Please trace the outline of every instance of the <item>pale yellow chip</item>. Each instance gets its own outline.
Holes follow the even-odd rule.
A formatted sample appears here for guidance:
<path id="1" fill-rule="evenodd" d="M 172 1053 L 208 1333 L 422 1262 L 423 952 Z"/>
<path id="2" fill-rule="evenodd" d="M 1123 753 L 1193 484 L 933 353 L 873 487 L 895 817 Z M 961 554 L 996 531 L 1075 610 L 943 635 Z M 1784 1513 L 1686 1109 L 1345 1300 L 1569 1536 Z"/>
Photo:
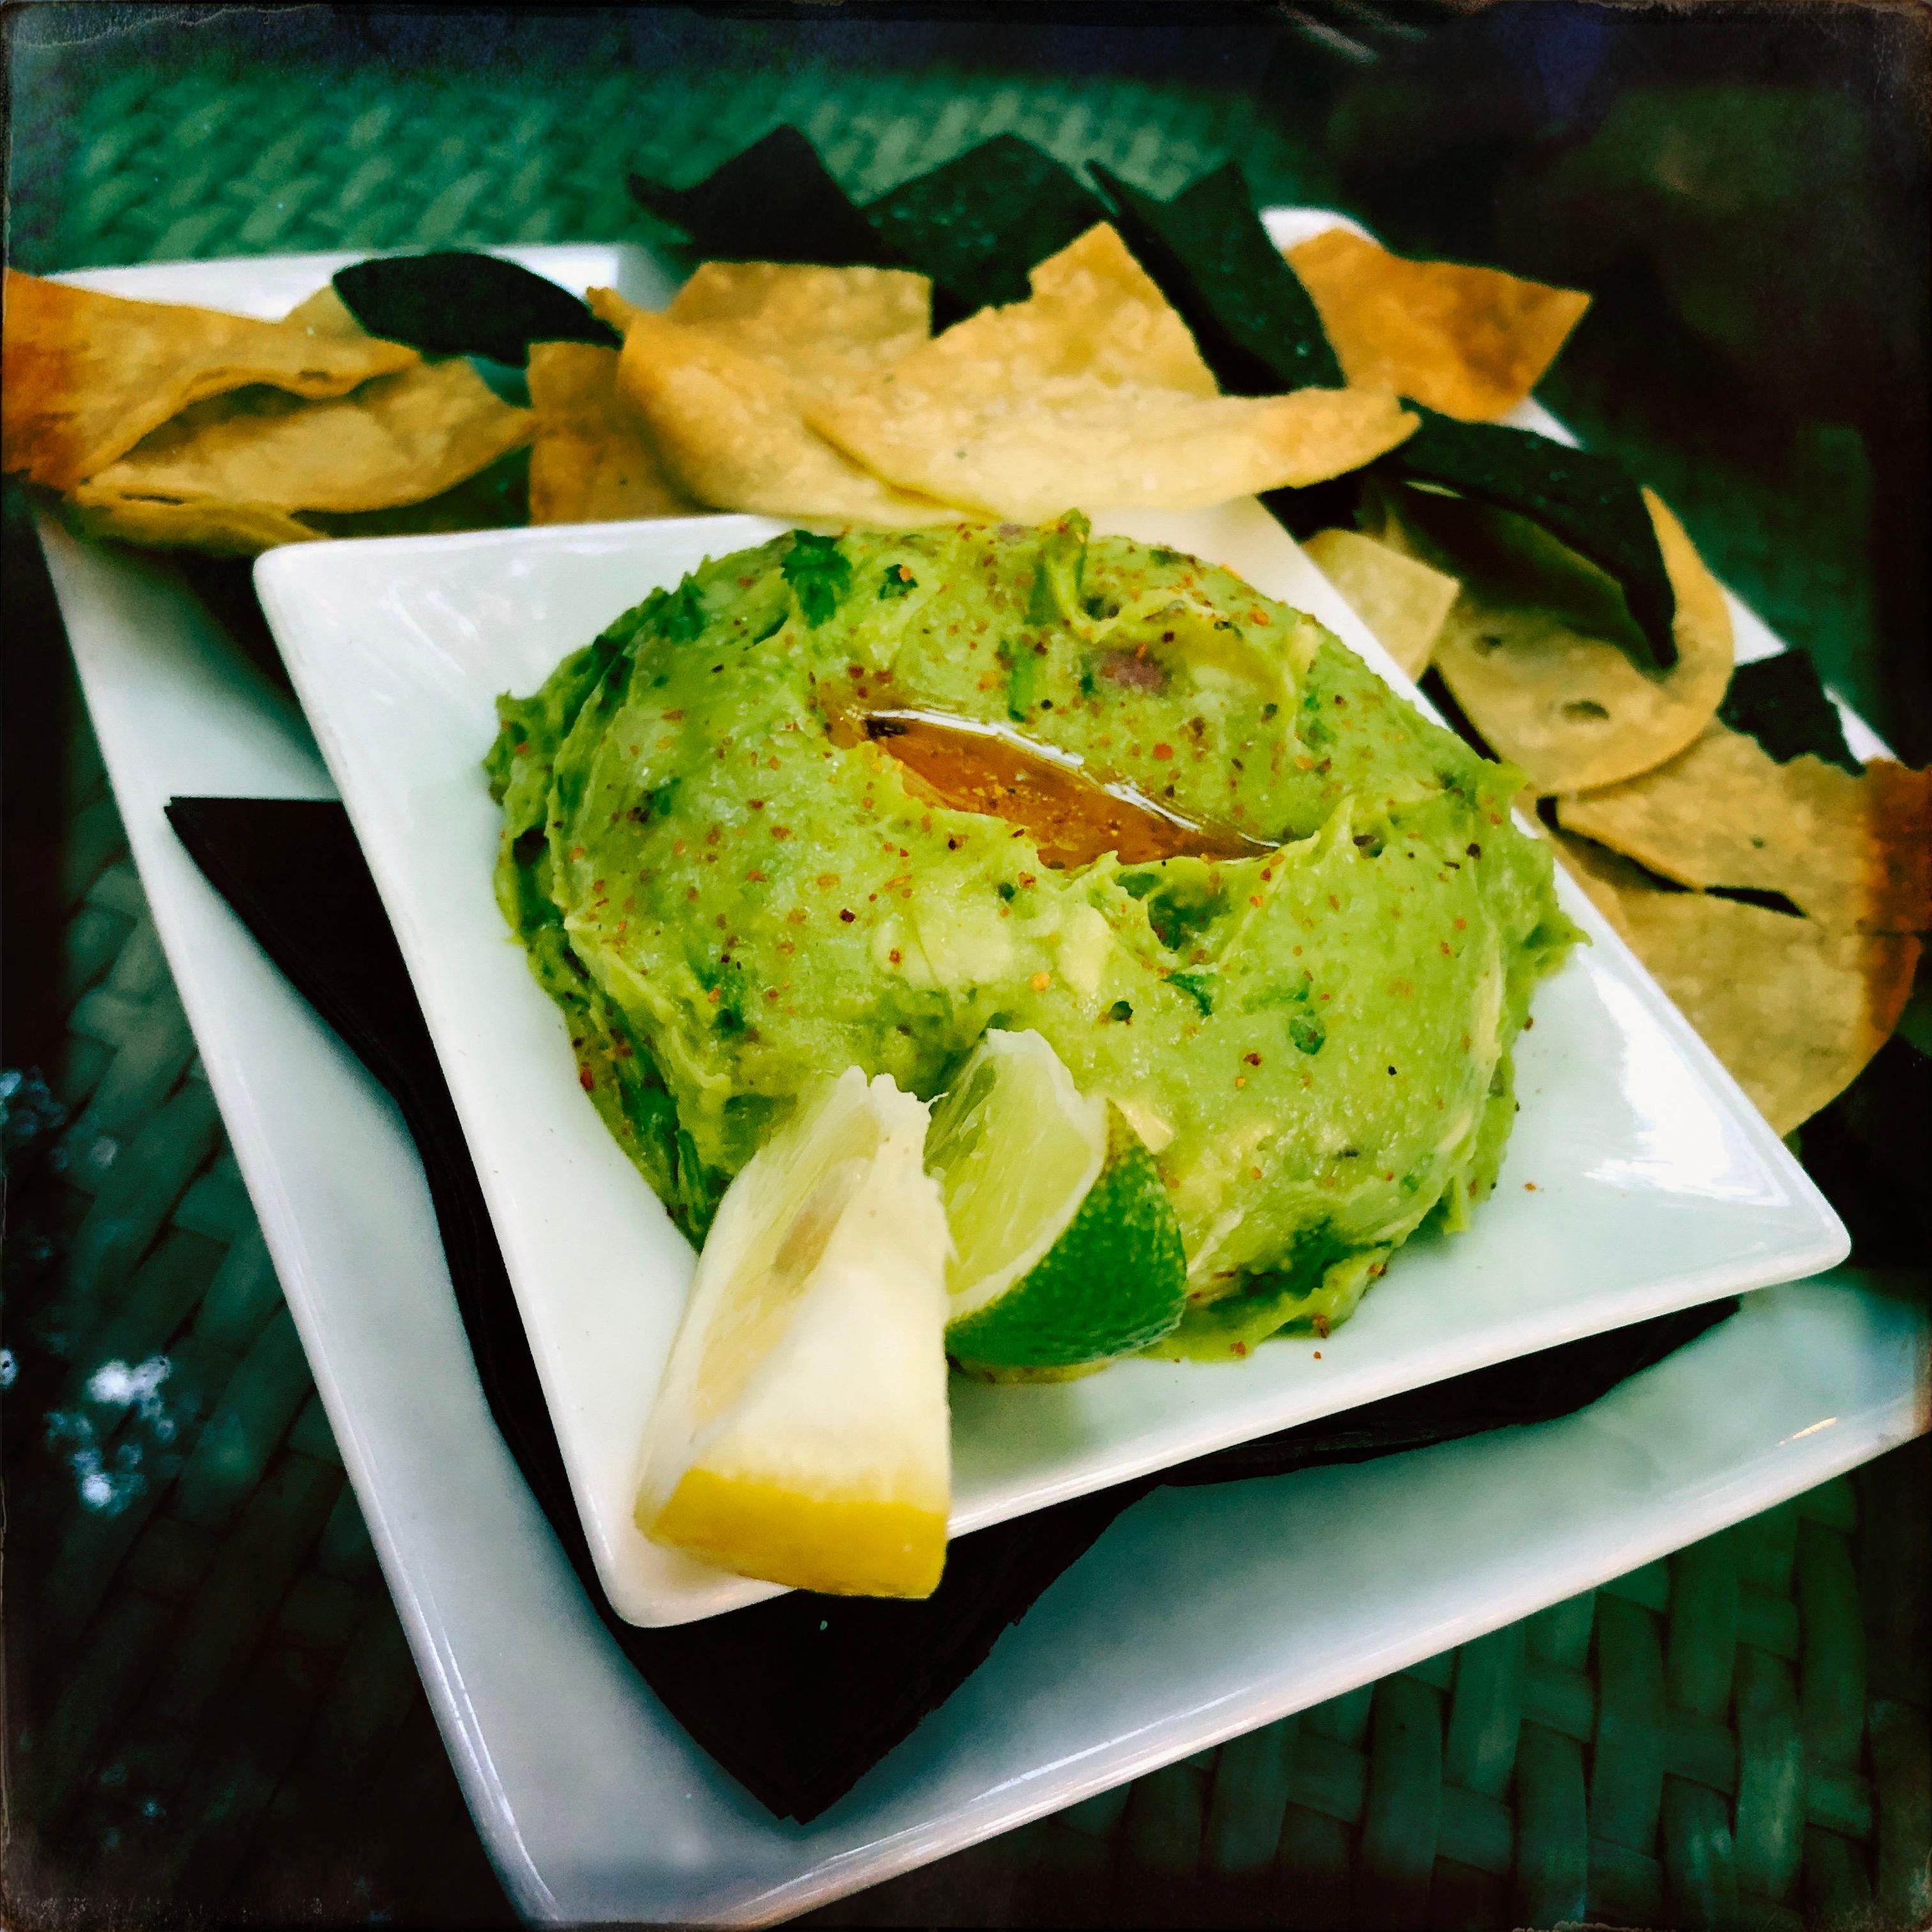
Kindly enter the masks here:
<path id="1" fill-rule="evenodd" d="M 1616 582 L 1525 518 L 1468 500 L 1408 488 L 1394 500 L 1388 539 L 1461 579 L 1462 588 L 1437 640 L 1433 663 L 1474 728 L 1498 756 L 1521 767 L 1538 793 L 1574 792 L 1614 784 L 1658 766 L 1690 745 L 1716 714 L 1732 669 L 1732 626 L 1723 593 L 1673 515 L 1651 491 L 1644 492 L 1675 595 L 1677 662 L 1667 672 L 1654 670 Z"/>
<path id="2" fill-rule="evenodd" d="M 701 264 L 664 311 L 670 319 L 781 367 L 800 388 L 813 396 L 835 395 L 872 376 L 929 340 L 931 331 L 932 286 L 928 278 L 909 272 L 867 267 L 832 268 L 763 262 Z"/>
<path id="3" fill-rule="evenodd" d="M 857 392 L 809 406 L 806 420 L 869 470 L 901 488 L 1022 521 L 1042 521 L 1067 506 L 1197 508 L 1277 487 L 1303 487 L 1360 467 L 1406 439 L 1418 424 L 1388 392 L 1309 389 L 1267 398 L 1222 397 L 1184 324 L 1108 224 L 1100 224 L 1032 271 L 1028 301 L 982 310 L 899 358 Z"/>
<path id="4" fill-rule="evenodd" d="M 1337 226 L 1288 250 L 1287 258 L 1310 294 L 1350 386 L 1386 388 L 1448 414 L 1468 420 L 1488 420 L 1504 414 L 1530 394 L 1590 304 L 1584 292 L 1528 281 L 1492 268 L 1402 257 L 1346 229 Z"/>
<path id="5" fill-rule="evenodd" d="M 1628 942 L 1630 936 L 1624 921 L 1622 900 L 1625 892 L 1658 890 L 1656 880 L 1633 862 L 1591 841 L 1546 826 L 1534 815 L 1533 806 L 1525 815 L 1534 829 L 1549 838 L 1559 859 L 1597 908 Z"/>
<path id="6" fill-rule="evenodd" d="M 668 470 L 689 496 L 712 507 L 818 520 L 906 529 L 957 521 L 963 513 L 953 506 L 893 488 L 859 466 L 806 424 L 806 395 L 783 368 L 706 332 L 647 311 L 632 311 L 616 379 L 622 394 L 644 416 Z"/>
<path id="7" fill-rule="evenodd" d="M 1437 637 L 1461 587 L 1456 578 L 1358 531 L 1336 528 L 1316 532 L 1300 546 L 1381 644 L 1409 676 L 1418 679 L 1428 666 Z"/>
<path id="8" fill-rule="evenodd" d="M 123 496 L 106 493 L 90 498 L 83 484 L 81 494 L 70 500 L 71 521 L 82 533 L 150 548 L 194 550 L 215 555 L 253 556 L 284 544 L 321 540 L 327 533 L 306 523 L 284 508 L 258 502 L 184 500 Z"/>
<path id="9" fill-rule="evenodd" d="M 189 406 L 79 488 L 76 500 L 98 504 L 107 496 L 188 502 L 259 502 L 290 508 L 352 512 L 386 508 L 435 497 L 530 440 L 534 426 L 530 412 L 501 402 L 465 359 L 453 358 L 376 378 L 345 397 L 310 403 L 270 388 L 253 387 Z"/>
<path id="10" fill-rule="evenodd" d="M 1619 913 L 1615 922 L 1639 957 L 1780 1135 L 1787 1134 L 1845 1089 L 1889 1036 L 1909 997 L 1922 943 L 1916 935 L 1832 930 L 1822 923 L 1700 892 L 1615 889 Z"/>
<path id="11" fill-rule="evenodd" d="M 7 271 L 4 342 L 0 344 L 0 383 L 5 397 L 0 467 L 53 488 L 67 490 L 105 468 L 184 409 L 208 399 L 259 385 L 308 399 L 338 397 L 372 378 L 410 368 L 420 360 L 413 349 L 356 332 L 346 336 L 316 332 L 293 317 L 278 323 L 182 305 L 127 300 Z"/>
<path id="12" fill-rule="evenodd" d="M 528 359 L 528 383 L 536 422 L 529 480 L 530 521 L 535 525 L 655 518 L 689 514 L 701 507 L 681 490 L 666 471 L 644 420 L 619 393 L 616 383 L 619 351 L 598 345 L 565 340 L 532 344 Z"/>
<path id="13" fill-rule="evenodd" d="M 1809 916 L 1834 928 L 1897 932 L 1922 932 L 1932 920 L 1932 774 L 1888 761 L 1875 761 L 1859 776 L 1808 754 L 1780 765 L 1753 739 L 1714 721 L 1690 747 L 1659 767 L 1615 787 L 1560 798 L 1556 809 L 1564 827 L 1625 855 L 1660 876 L 1693 887 L 1721 886 L 1780 892 Z"/>

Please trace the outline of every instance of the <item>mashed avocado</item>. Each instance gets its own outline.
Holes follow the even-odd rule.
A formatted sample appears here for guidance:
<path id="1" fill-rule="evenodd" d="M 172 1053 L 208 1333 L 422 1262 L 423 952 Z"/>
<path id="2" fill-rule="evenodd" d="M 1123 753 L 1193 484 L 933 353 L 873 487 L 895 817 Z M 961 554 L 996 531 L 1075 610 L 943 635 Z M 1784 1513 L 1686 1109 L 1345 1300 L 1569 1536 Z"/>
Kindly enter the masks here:
<path id="1" fill-rule="evenodd" d="M 1533 989 L 1576 936 L 1555 904 L 1549 855 L 1508 818 L 1518 778 L 1424 719 L 1320 626 L 1214 566 L 1088 529 L 1072 515 L 1040 530 L 1010 525 L 818 538 L 797 532 L 715 562 L 627 613 L 526 700 L 504 699 L 488 770 L 506 816 L 497 892 L 540 980 L 567 1012 L 586 1090 L 688 1234 L 700 1239 L 722 1188 L 813 1076 L 856 1065 L 926 1098 L 941 1090 L 989 1025 L 1045 1035 L 1084 1091 L 1113 1100 L 1156 1158 L 1186 1246 L 1192 1311 L 1164 1351 L 1226 1355 L 1289 1323 L 1321 1328 L 1344 1317 L 1394 1248 L 1432 1215 L 1452 1228 L 1493 1181 L 1514 1111 L 1509 1055 Z M 1184 829 L 1175 856 L 1124 862 L 1132 841 L 1075 864 L 1010 785 L 1001 815 L 970 808 L 893 749 L 903 718 L 952 720 L 998 746 L 1124 789 Z"/>

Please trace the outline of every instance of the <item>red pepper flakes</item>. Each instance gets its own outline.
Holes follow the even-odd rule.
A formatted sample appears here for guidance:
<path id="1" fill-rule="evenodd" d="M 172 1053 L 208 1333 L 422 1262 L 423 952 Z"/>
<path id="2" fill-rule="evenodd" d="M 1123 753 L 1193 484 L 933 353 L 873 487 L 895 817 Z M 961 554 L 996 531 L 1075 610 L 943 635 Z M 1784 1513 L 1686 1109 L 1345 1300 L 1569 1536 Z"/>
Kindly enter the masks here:
<path id="1" fill-rule="evenodd" d="M 587 1065 L 580 1067 L 580 1083 L 583 1089 L 587 1092 L 592 1090 L 595 1083 L 594 1076 L 591 1069 Z"/>
<path id="2" fill-rule="evenodd" d="M 838 915 L 842 922 L 851 923 L 856 920 L 856 914 L 849 909 L 842 909 Z"/>

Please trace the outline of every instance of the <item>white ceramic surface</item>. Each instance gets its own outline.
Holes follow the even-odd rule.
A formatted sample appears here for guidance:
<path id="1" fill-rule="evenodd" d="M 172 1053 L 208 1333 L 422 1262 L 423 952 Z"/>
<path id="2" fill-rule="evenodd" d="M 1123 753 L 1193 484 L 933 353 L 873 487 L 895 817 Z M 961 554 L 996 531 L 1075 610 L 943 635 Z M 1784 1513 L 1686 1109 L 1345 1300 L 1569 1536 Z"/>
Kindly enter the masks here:
<path id="1" fill-rule="evenodd" d="M 692 1745 L 631 1672 L 596 1620 L 488 1418 L 461 1334 L 419 1161 L 387 1096 L 274 970 L 185 855 L 161 815 L 173 794 L 328 796 L 332 789 L 299 713 L 256 672 L 166 565 L 76 542 L 50 520 L 42 535 L 89 709 L 156 922 L 330 1419 L 466 1795 L 510 1894 L 526 1917 L 560 1922 L 770 1922 L 851 1892 L 1498 1626 L 1798 1492 L 1925 1428 L 1926 1336 L 1922 1316 L 1849 1275 L 1754 1294 L 1732 1321 L 1578 1417 L 1366 1465 L 1211 1490 L 1166 1492 L 1135 1506 L 998 1645 L 980 1673 L 828 1814 L 805 1828 L 772 1820 Z M 75 278 L 116 290 L 274 314 L 308 292 L 342 258 L 164 265 Z M 572 286 L 592 279 L 651 294 L 650 266 L 626 250 L 517 250 Z"/>
<path id="2" fill-rule="evenodd" d="M 621 1615 L 653 1624 L 713 1613 L 770 1592 L 649 1542 L 632 1522 L 638 1445 L 682 1304 L 692 1253 L 580 1090 L 565 1022 L 508 939 L 491 885 L 499 822 L 479 762 L 494 735 L 496 694 L 532 689 L 559 659 L 656 586 L 784 527 L 762 518 L 707 518 L 283 548 L 256 566 L 263 606 L 392 916 L 478 1167 L 602 1579 Z M 1276 1342 L 1239 1364 L 1123 1362 L 1099 1376 L 1055 1386 L 996 1387 L 953 1380 L 956 1534 L 1238 1441 L 1495 1360 L 1717 1295 L 1809 1274 L 1844 1258 L 1843 1232 L 1812 1184 L 1568 878 L 1565 904 L 1594 938 L 1538 995 L 1517 1056 L 1521 1109 L 1498 1189 L 1463 1235 L 1410 1242 L 1349 1322 L 1326 1341 Z M 1400 675 L 1276 522 L 1252 500 L 1204 512 L 1098 519 L 1232 566 L 1265 591 L 1324 618 L 1395 681 Z"/>

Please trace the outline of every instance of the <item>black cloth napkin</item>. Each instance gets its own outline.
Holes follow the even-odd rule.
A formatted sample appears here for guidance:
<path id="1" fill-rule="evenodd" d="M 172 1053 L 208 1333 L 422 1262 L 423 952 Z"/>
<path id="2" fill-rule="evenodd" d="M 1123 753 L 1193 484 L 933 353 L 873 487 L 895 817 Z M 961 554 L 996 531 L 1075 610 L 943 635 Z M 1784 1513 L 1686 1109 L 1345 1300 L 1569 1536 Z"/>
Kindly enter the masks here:
<path id="1" fill-rule="evenodd" d="M 1576 1410 L 1725 1317 L 1736 1300 L 1707 1305 L 1498 1365 L 1258 1440 L 978 1532 L 955 1542 L 934 1596 L 917 1604 L 792 1594 L 726 1615 L 670 1629 L 639 1630 L 615 1615 L 598 1583 L 508 1278 L 454 1110 L 403 961 L 346 814 L 334 801 L 177 798 L 167 815 L 191 856 L 279 967 L 395 1097 L 423 1160 L 465 1330 L 493 1418 L 614 1641 L 691 1736 L 775 1814 L 808 1820 L 836 1801 L 978 1666 L 1001 1633 L 1133 1502 L 1160 1482 L 1198 1484 L 1274 1475 L 1324 1463 L 1352 1462 Z"/>

